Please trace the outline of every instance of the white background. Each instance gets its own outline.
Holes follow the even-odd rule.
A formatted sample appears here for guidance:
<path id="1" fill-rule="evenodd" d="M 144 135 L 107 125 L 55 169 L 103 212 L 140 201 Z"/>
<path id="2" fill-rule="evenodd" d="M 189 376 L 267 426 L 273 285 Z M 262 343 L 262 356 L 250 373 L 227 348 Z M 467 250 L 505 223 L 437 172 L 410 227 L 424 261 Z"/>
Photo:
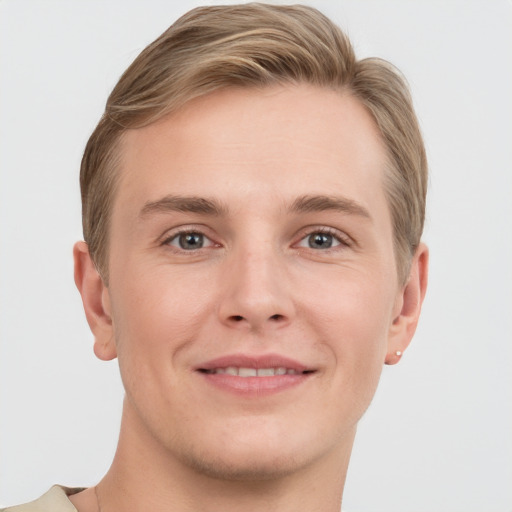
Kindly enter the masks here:
<path id="1" fill-rule="evenodd" d="M 330 15 L 349 33 L 359 56 L 382 56 L 397 65 L 408 76 L 425 136 L 431 166 L 431 182 L 425 239 L 431 248 L 431 279 L 423 316 L 416 338 L 398 366 L 386 368 L 376 397 L 360 426 L 347 483 L 344 507 L 355 512 L 512 512 L 512 3 L 506 0 L 480 1 L 354 1 L 308 2 Z M 116 364 L 97 361 L 92 352 L 92 341 L 73 282 L 71 250 L 73 242 L 81 237 L 78 172 L 82 150 L 102 111 L 106 97 L 120 75 L 139 51 L 196 2 L 146 1 L 58 1 L 0 0 L 0 506 L 26 501 L 41 494 L 54 483 L 88 486 L 97 482 L 109 466 L 117 438 L 122 392 Z"/>

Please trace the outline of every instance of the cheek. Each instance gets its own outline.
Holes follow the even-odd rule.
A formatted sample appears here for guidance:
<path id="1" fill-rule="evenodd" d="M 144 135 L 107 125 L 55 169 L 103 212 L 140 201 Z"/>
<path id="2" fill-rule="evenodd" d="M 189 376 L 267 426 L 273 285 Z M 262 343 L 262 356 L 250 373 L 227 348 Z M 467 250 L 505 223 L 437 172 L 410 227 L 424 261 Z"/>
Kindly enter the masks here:
<path id="1" fill-rule="evenodd" d="M 393 287 L 391 281 L 374 273 L 363 276 L 360 272 L 344 269 L 337 273 L 332 273 L 329 279 L 324 279 L 325 285 L 321 290 L 312 285 L 308 291 L 310 309 L 304 308 L 304 315 L 309 315 L 322 349 L 334 363 L 333 370 L 336 388 L 350 388 L 355 395 L 372 395 L 377 384 L 386 355 L 388 334 L 394 301 Z"/>
<path id="2" fill-rule="evenodd" d="M 183 348 L 193 341 L 204 322 L 204 316 L 209 299 L 204 290 L 200 290 L 196 283 L 191 283 L 180 277 L 156 272 L 147 272 L 142 276 L 132 272 L 130 281 L 118 281 L 119 286 L 115 287 L 113 282 L 112 311 L 119 363 L 122 375 L 135 375 L 144 382 L 162 380 L 168 384 L 174 374 L 176 361 Z"/>
<path id="3" fill-rule="evenodd" d="M 330 272 L 309 283 L 302 294 L 304 298 L 304 309 L 309 309 L 312 319 L 319 328 L 325 328 L 331 335 L 339 335 L 346 345 L 373 343 L 378 343 L 383 335 L 387 333 L 394 303 L 394 287 L 391 280 L 377 272 L 365 273 L 357 269 L 341 268 Z M 317 285 L 322 282 L 322 286 Z"/>

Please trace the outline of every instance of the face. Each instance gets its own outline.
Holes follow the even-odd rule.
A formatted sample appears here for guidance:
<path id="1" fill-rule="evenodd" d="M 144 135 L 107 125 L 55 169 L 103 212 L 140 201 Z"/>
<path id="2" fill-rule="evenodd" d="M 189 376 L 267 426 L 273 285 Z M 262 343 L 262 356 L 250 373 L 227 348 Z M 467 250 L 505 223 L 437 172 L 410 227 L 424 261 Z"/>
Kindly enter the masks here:
<path id="1" fill-rule="evenodd" d="M 403 341 L 395 332 L 405 293 L 398 284 L 393 248 L 392 225 L 382 183 L 387 154 L 371 117 L 354 98 L 334 91 L 303 85 L 262 89 L 224 90 L 191 102 L 179 112 L 145 128 L 128 131 L 123 141 L 120 184 L 114 203 L 111 224 L 108 288 L 102 289 L 102 305 L 109 322 L 96 332 L 98 352 L 109 351 L 118 358 L 127 396 L 125 420 L 133 430 L 148 436 L 159 450 L 182 463 L 205 472 L 240 477 L 293 471 L 347 449 L 351 444 L 356 424 L 373 396 L 386 356 Z"/>

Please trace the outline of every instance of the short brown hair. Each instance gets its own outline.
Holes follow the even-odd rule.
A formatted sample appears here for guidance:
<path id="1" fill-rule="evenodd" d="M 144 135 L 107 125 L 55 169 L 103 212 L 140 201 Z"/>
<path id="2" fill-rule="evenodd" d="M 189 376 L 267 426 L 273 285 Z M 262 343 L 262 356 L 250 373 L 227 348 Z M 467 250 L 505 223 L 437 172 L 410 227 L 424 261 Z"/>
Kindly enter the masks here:
<path id="1" fill-rule="evenodd" d="M 364 105 L 374 118 L 388 151 L 385 188 L 394 228 L 394 244 L 399 278 L 403 284 L 408 275 L 411 258 L 420 242 L 424 221 L 427 180 L 427 162 L 422 138 L 406 82 L 400 73 L 388 62 L 375 58 L 356 60 L 350 41 L 337 26 L 315 8 L 300 5 L 284 6 L 253 3 L 240 5 L 202 7 L 191 10 L 179 19 L 157 39 L 143 50 L 122 76 L 107 100 L 105 112 L 87 144 L 82 161 L 80 177 L 84 238 L 88 244 L 91 256 L 104 280 L 108 283 L 108 239 L 110 215 L 117 182 L 119 162 L 118 144 L 125 130 L 143 127 L 178 109 L 194 98 L 208 94 L 218 89 L 236 86 L 255 87 L 291 83 L 306 83 L 350 93 Z"/>

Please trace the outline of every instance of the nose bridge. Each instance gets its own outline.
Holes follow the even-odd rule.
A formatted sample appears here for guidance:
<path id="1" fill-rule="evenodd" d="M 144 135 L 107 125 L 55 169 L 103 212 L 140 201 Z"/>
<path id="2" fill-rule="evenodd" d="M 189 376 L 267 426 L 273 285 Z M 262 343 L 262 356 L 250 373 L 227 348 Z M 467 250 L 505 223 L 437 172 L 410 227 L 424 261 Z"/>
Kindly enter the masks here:
<path id="1" fill-rule="evenodd" d="M 248 237 L 249 240 L 239 242 L 233 248 L 226 264 L 220 310 L 221 320 L 229 324 L 256 330 L 266 325 L 282 325 L 291 319 L 293 312 L 293 302 L 289 290 L 289 286 L 285 264 L 285 256 L 273 241 Z"/>

